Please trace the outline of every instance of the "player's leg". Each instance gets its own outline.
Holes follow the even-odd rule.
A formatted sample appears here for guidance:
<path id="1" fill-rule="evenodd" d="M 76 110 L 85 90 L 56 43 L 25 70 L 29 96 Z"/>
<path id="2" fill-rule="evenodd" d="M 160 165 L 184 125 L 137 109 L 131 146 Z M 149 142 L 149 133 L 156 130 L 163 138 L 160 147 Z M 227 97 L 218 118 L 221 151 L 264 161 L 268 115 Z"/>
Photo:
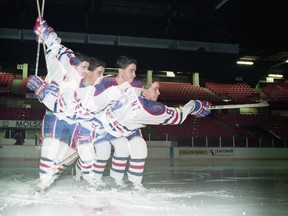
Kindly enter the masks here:
<path id="1" fill-rule="evenodd" d="M 52 114 L 45 114 L 42 125 L 42 133 L 44 138 L 42 144 L 40 160 L 39 171 L 39 181 L 35 188 L 36 191 L 41 192 L 45 190 L 53 183 L 69 164 L 61 163 L 75 151 L 68 146 L 68 144 L 60 140 L 60 133 L 61 135 L 60 129 L 63 129 L 63 121 L 59 120 Z"/>
<path id="2" fill-rule="evenodd" d="M 135 188 L 141 190 L 143 189 L 142 182 L 143 175 L 145 163 L 148 154 L 146 141 L 144 140 L 142 136 L 135 136 L 130 139 L 129 142 L 130 157 L 128 169 L 128 180 L 132 182 L 133 183 Z"/>
<path id="3" fill-rule="evenodd" d="M 81 176 L 86 180 L 92 185 L 93 185 L 94 179 L 93 166 L 95 162 L 95 157 L 94 148 L 92 144 L 93 143 L 85 143 L 77 146 L 77 151 L 79 155 L 79 158 L 76 165 L 81 172 Z"/>
<path id="4" fill-rule="evenodd" d="M 93 182 L 100 187 L 105 186 L 105 184 L 101 179 L 103 175 L 107 162 L 111 155 L 111 144 L 109 140 L 110 136 L 105 132 L 104 128 L 102 128 L 100 123 L 94 119 L 93 120 L 82 122 L 78 125 L 80 125 L 80 133 L 82 137 L 84 132 L 84 134 L 85 134 L 93 140 L 94 149 L 90 149 L 89 153 L 91 153 L 90 157 L 92 158 L 92 151 L 94 150 L 93 154 L 94 156 L 94 164 L 92 164 L 92 170 L 89 170 L 88 173 L 92 172 L 91 175 L 93 178 Z M 89 164 L 87 164 L 83 163 L 83 161 L 81 157 L 77 162 L 76 167 L 76 180 L 80 180 L 81 176 L 85 173 L 81 173 L 86 170 L 85 169 L 84 165 L 89 166 Z M 82 155 L 81 151 L 79 155 Z M 81 172 L 80 174 L 78 173 Z"/>
<path id="5" fill-rule="evenodd" d="M 126 168 L 126 165 L 129 158 L 129 153 L 128 144 L 129 140 L 125 137 L 122 137 L 118 138 L 111 140 L 111 142 L 114 148 L 114 152 L 112 158 L 112 164 L 110 170 L 110 175 L 115 181 L 117 185 L 121 187 L 125 187 L 125 186 L 122 180 L 124 176 Z"/>
<path id="6" fill-rule="evenodd" d="M 103 175 L 104 171 L 106 167 L 107 162 L 111 155 L 111 142 L 110 144 L 109 140 L 103 139 L 94 143 L 95 150 L 95 154 L 96 160 L 93 169 L 94 174 L 95 172 L 95 178 L 100 181 Z"/>
<path id="7" fill-rule="evenodd" d="M 105 187 L 106 185 L 101 179 L 103 175 L 107 162 L 111 154 L 111 145 L 109 141 L 102 141 L 94 145 L 93 149 L 91 144 L 80 145 L 78 148 L 78 152 L 80 156 L 81 157 L 77 160 L 76 167 L 76 180 L 80 180 L 81 176 L 86 180 L 89 182 L 90 186 L 95 187 L 93 188 L 99 189 Z M 78 173 L 81 172 L 80 174 Z"/>
<path id="8" fill-rule="evenodd" d="M 89 185 L 97 189 L 104 187 L 105 185 L 101 180 L 102 175 L 97 172 L 98 169 L 102 170 L 101 169 L 99 164 L 96 160 L 95 152 L 95 148 L 93 144 L 94 136 L 94 125 L 93 121 L 89 121 L 85 122 L 82 122 L 78 124 L 79 132 L 78 131 L 77 150 L 79 155 L 79 159 L 77 160 L 76 167 L 76 171 L 77 173 L 75 178 L 79 180 L 81 175 L 86 181 L 88 181 Z M 78 174 L 80 170 L 81 174 Z M 105 166 L 104 164 L 104 168 L 105 170 Z"/>

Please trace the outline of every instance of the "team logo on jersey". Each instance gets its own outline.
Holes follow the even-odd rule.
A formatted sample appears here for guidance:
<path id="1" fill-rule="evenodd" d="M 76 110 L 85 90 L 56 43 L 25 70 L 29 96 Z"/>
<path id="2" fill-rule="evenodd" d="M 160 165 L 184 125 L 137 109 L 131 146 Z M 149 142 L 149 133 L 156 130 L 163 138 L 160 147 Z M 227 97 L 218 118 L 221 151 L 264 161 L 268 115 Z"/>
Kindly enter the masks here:
<path id="1" fill-rule="evenodd" d="M 119 101 L 117 101 L 114 105 L 112 109 L 112 112 L 116 110 L 121 108 L 122 107 L 122 103 Z"/>

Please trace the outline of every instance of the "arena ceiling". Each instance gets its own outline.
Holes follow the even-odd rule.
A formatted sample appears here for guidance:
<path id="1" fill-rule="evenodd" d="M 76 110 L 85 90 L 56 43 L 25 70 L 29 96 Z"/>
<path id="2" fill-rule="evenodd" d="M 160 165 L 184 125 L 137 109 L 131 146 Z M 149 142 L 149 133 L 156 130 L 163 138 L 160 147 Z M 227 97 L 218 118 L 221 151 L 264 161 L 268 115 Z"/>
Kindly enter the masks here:
<path id="1" fill-rule="evenodd" d="M 68 43 L 73 50 L 80 50 L 90 55 L 95 55 L 107 61 L 108 65 L 114 63 L 118 55 L 136 56 L 143 69 L 175 70 L 184 72 L 197 71 L 204 73 L 232 77 L 240 75 L 251 76 L 251 71 L 258 74 L 253 79 L 258 79 L 260 75 L 270 70 L 279 73 L 285 73 L 287 69 L 285 62 L 288 58 L 288 28 L 287 3 L 283 0 L 184 0 L 57 0 L 45 0 L 44 17 L 56 31 L 115 36 L 124 36 L 134 40 L 136 46 L 122 46 L 116 43 L 110 46 L 91 45 L 85 41 L 81 43 Z M 36 0 L 0 0 L 0 28 L 23 29 L 31 29 L 37 16 Z M 32 61 L 32 56 L 35 56 L 35 44 L 20 36 L 20 40 L 1 38 L 1 56 L 0 63 L 7 62 L 12 62 L 15 58 L 19 61 Z M 174 47 L 164 48 L 158 45 L 168 41 L 178 42 L 186 41 L 203 43 L 204 48 L 199 48 L 192 50 L 179 50 Z M 204 47 L 210 47 L 211 44 L 228 44 L 237 47 L 238 53 L 227 51 L 221 52 L 207 51 Z M 239 68 L 235 64 L 236 60 L 244 57 L 254 58 L 257 69 Z M 148 47 L 137 47 L 137 42 L 140 38 L 153 39 Z"/>

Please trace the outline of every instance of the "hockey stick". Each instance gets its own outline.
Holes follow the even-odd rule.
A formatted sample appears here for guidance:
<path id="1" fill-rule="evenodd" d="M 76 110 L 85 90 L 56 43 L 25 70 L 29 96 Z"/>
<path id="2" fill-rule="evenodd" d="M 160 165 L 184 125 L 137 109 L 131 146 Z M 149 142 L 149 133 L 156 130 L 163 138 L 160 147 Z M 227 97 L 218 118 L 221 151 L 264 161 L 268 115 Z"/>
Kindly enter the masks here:
<path id="1" fill-rule="evenodd" d="M 54 173 L 54 180 L 58 179 L 58 178 L 67 168 L 68 167 L 78 158 L 78 152 L 76 151 L 74 152 L 59 163 L 57 164 L 55 168 L 58 170 Z"/>
<path id="2" fill-rule="evenodd" d="M 74 152 L 69 156 L 63 160 L 58 164 L 59 167 L 68 166 L 74 162 L 74 160 L 78 158 L 78 152 L 76 151 Z"/>
<path id="3" fill-rule="evenodd" d="M 244 104 L 237 104 L 221 105 L 212 105 L 208 108 L 211 110 L 226 109 L 245 108 L 262 107 L 266 107 L 270 105 L 265 101 L 263 102 L 258 103 Z"/>
<path id="4" fill-rule="evenodd" d="M 40 42 L 39 40 L 37 47 L 36 65 L 35 66 L 35 74 L 37 77 L 38 73 L 39 64 L 40 54 Z M 37 5 L 38 17 L 43 17 L 44 13 L 44 10 L 45 0 L 42 1 L 42 7 L 40 12 L 40 5 L 39 0 L 36 0 Z M 45 60 L 46 60 L 46 48 L 44 42 L 43 43 L 43 48 Z M 40 37 L 39 39 L 41 38 L 41 34 L 40 33 Z"/>

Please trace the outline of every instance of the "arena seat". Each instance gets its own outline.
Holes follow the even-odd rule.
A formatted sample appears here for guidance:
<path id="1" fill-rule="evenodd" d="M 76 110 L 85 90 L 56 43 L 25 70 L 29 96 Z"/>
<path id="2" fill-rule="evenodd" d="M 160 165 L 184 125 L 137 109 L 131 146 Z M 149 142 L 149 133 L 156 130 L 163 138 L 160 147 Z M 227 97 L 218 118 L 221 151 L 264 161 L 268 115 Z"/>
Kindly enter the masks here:
<path id="1" fill-rule="evenodd" d="M 263 92 L 268 96 L 268 101 L 273 102 L 288 102 L 288 83 L 266 83 L 262 88 Z"/>
<path id="2" fill-rule="evenodd" d="M 281 139 L 288 138 L 288 133 L 287 135 L 288 127 L 288 117 L 283 116 L 271 115 L 260 114 L 256 115 L 244 114 L 215 114 L 215 118 L 219 119 L 226 123 L 228 125 L 236 130 L 240 133 L 245 137 L 252 138 L 250 132 L 250 137 L 247 130 L 245 130 L 245 126 L 247 129 L 247 126 L 253 129 L 253 127 L 256 128 L 261 128 L 269 133 L 273 136 L 281 138 Z"/>
<path id="3" fill-rule="evenodd" d="M 217 97 L 216 97 L 212 94 L 208 92 L 203 88 L 199 86 L 195 86 L 189 83 L 171 82 L 159 82 L 160 84 L 160 92 L 159 101 L 168 101 L 187 102 L 192 99 L 197 100 L 218 101 L 219 101 Z"/>
<path id="4" fill-rule="evenodd" d="M 14 79 L 14 75 L 10 72 L 0 72 L 0 88 L 2 88 L 6 90 L 10 90 Z"/>
<path id="5" fill-rule="evenodd" d="M 32 121 L 30 120 L 42 121 L 44 114 L 45 114 L 46 108 L 34 108 L 16 107 L 6 107 L 0 106 L 0 119 L 3 120 L 23 120 Z"/>
<path id="6" fill-rule="evenodd" d="M 207 117 L 203 118 L 199 118 L 199 119 L 192 116 L 188 116 L 186 120 L 183 124 L 179 125 L 160 125 L 146 126 L 150 128 L 154 131 L 154 134 L 157 134 L 159 138 L 160 137 L 170 140 L 177 140 L 181 138 L 187 138 L 191 139 L 191 137 L 204 137 L 208 136 L 211 137 L 215 137 L 224 136 L 222 137 L 232 136 L 232 134 L 216 122 L 213 118 Z M 143 131 L 144 131 L 148 129 L 143 129 Z M 152 138 L 154 139 L 154 135 Z"/>
<path id="7" fill-rule="evenodd" d="M 245 102 L 256 101 L 260 99 L 260 97 L 259 93 L 257 93 L 246 83 L 245 83 L 225 84 L 212 82 L 205 82 L 205 87 L 209 89 L 223 99 L 228 99 L 235 102 Z"/>

